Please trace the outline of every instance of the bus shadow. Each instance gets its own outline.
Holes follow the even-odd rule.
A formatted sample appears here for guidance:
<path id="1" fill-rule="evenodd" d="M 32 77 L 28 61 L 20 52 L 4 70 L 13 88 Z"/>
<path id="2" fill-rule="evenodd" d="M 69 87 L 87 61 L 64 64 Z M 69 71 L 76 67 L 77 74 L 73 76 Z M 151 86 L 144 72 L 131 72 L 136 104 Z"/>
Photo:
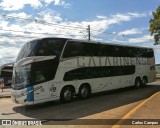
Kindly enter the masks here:
<path id="1" fill-rule="evenodd" d="M 13 110 L 17 113 L 19 113 L 27 117 L 37 119 L 76 119 L 88 116 L 105 111 L 113 109 L 119 107 L 136 102 L 147 98 L 153 94 L 154 93 L 160 91 L 160 85 L 148 85 L 147 87 L 138 89 L 134 89 L 133 87 L 129 87 L 127 88 L 114 90 L 101 93 L 98 93 L 93 95 L 89 98 L 84 100 L 80 100 L 76 98 L 75 98 L 73 102 L 69 103 L 63 104 L 59 102 L 50 102 L 29 106 L 22 106 L 14 107 Z"/>

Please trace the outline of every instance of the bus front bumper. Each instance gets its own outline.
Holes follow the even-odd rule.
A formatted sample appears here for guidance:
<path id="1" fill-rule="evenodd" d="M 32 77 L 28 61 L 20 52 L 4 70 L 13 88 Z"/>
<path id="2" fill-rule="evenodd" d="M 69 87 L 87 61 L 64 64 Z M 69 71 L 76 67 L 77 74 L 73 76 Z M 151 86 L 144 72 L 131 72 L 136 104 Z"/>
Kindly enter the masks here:
<path id="1" fill-rule="evenodd" d="M 32 101 L 28 101 L 27 96 L 28 95 L 22 95 L 22 92 L 24 92 L 24 90 L 20 91 L 21 90 L 11 90 L 11 98 L 14 103 L 21 104 L 30 105 L 35 103 Z"/>

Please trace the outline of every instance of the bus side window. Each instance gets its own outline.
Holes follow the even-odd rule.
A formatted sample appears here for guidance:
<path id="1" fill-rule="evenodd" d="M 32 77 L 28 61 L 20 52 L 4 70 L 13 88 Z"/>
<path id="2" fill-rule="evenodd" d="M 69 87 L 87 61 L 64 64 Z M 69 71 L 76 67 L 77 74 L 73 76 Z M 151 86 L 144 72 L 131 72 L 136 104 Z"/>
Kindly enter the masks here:
<path id="1" fill-rule="evenodd" d="M 69 41 L 67 44 L 63 54 L 63 58 L 66 58 L 78 56 L 82 56 L 83 52 L 83 48 L 82 50 L 83 46 L 81 43 L 82 42 L 79 42 Z"/>
<path id="2" fill-rule="evenodd" d="M 64 45 L 64 41 L 52 39 L 45 39 L 41 41 L 39 47 L 37 51 L 36 56 L 49 56 L 54 55 L 58 57 L 60 56 L 62 49 Z"/>
<path id="3" fill-rule="evenodd" d="M 46 81 L 46 79 L 43 71 L 38 70 L 36 71 L 35 72 L 35 84 L 38 84 Z"/>

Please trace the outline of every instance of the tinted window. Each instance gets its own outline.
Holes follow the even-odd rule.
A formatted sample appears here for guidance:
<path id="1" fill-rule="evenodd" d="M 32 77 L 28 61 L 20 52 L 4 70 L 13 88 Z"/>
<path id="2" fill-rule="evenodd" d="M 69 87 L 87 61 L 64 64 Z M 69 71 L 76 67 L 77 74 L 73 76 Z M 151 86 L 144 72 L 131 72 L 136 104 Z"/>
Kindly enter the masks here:
<path id="1" fill-rule="evenodd" d="M 35 62 L 33 63 L 31 69 L 32 67 L 31 72 L 32 70 L 31 77 L 31 85 L 34 85 L 42 83 L 48 81 L 53 80 L 54 78 L 58 67 L 59 61 L 58 59 L 52 59 L 50 60 L 43 61 L 37 62 Z"/>
<path id="2" fill-rule="evenodd" d="M 101 54 L 99 55 L 104 56 L 122 56 L 120 57 L 126 56 L 126 51 L 125 47 L 121 46 L 107 45 L 101 44 L 100 46 L 100 50 Z"/>
<path id="3" fill-rule="evenodd" d="M 38 43 L 38 41 L 33 41 L 26 43 L 22 48 L 19 53 L 17 58 L 16 62 L 26 57 L 34 56 L 36 51 L 36 47 Z"/>
<path id="4" fill-rule="evenodd" d="M 153 51 L 152 49 L 142 48 L 131 47 L 111 45 L 103 45 L 101 44 L 100 48 L 101 56 L 106 56 L 121 57 L 153 57 L 154 55 Z"/>
<path id="5" fill-rule="evenodd" d="M 85 56 L 99 56 L 100 52 L 99 51 L 99 44 L 89 43 L 84 43 L 83 49 L 84 55 Z"/>
<path id="6" fill-rule="evenodd" d="M 99 43 L 95 44 L 93 43 L 79 42 L 69 41 L 66 46 L 65 50 L 64 51 L 63 57 L 65 58 L 79 56 L 101 56 L 118 57 L 153 57 L 154 55 L 153 51 L 152 49 L 142 48 L 134 47 L 120 46 L 116 45 L 98 44 Z"/>
<path id="7" fill-rule="evenodd" d="M 32 41 L 25 44 L 20 51 L 17 58 L 16 62 L 17 62 L 22 59 L 26 57 L 35 56 L 45 56 L 56 55 L 58 57 L 60 56 L 61 52 L 66 41 L 66 39 L 54 38 L 44 38 L 46 39 Z"/>
<path id="8" fill-rule="evenodd" d="M 43 70 L 38 70 L 36 71 L 35 72 L 35 83 L 41 83 L 46 81 L 45 74 Z"/>
<path id="9" fill-rule="evenodd" d="M 113 46 L 109 45 L 102 45 L 101 43 L 100 48 L 100 53 L 101 51 L 100 55 L 103 56 L 112 56 L 113 51 L 114 53 L 113 49 L 114 51 Z"/>
<path id="10" fill-rule="evenodd" d="M 153 50 L 151 49 L 144 48 L 140 48 L 132 47 L 134 48 L 130 47 L 126 47 L 128 52 L 128 56 L 131 57 L 149 57 L 149 58 L 154 56 Z"/>
<path id="11" fill-rule="evenodd" d="M 12 77 L 12 72 L 1 71 L 1 75 L 0 76 L 5 77 Z"/>
<path id="12" fill-rule="evenodd" d="M 34 85 L 42 83 L 53 79 L 54 77 L 55 71 L 57 71 L 52 68 L 48 68 L 42 69 L 35 68 L 37 69 L 34 69 L 33 73 L 34 77 L 33 75 L 34 80 L 33 78 L 33 83 Z"/>
<path id="13" fill-rule="evenodd" d="M 6 66 L 2 68 L 0 74 L 0 76 L 5 77 L 12 77 L 13 67 L 14 66 Z"/>
<path id="14" fill-rule="evenodd" d="M 153 57 L 154 55 L 154 53 L 152 49 L 145 49 L 145 53 L 144 51 L 143 56 L 148 57 Z"/>
<path id="15" fill-rule="evenodd" d="M 65 40 L 55 39 L 43 39 L 40 43 L 37 51 L 36 56 L 46 56 L 55 55 L 59 57 L 61 54 L 61 52 L 65 43 Z"/>
<path id="16" fill-rule="evenodd" d="M 79 42 L 69 41 L 66 46 L 65 50 L 64 51 L 63 57 L 65 58 L 79 56 L 99 56 L 99 44 L 89 43 L 83 42 Z"/>
<path id="17" fill-rule="evenodd" d="M 83 44 L 79 42 L 68 42 L 65 48 L 63 55 L 64 58 L 78 56 L 82 56 L 83 54 Z"/>
<path id="18" fill-rule="evenodd" d="M 132 66 L 111 66 L 95 67 L 87 67 L 75 69 L 70 71 L 66 72 L 63 79 L 65 80 L 63 81 L 68 81 L 75 80 L 80 79 L 78 80 L 85 79 L 90 79 L 95 78 L 108 77 L 117 76 L 126 75 L 130 75 L 135 73 L 135 66 L 134 66 L 130 65 Z"/>

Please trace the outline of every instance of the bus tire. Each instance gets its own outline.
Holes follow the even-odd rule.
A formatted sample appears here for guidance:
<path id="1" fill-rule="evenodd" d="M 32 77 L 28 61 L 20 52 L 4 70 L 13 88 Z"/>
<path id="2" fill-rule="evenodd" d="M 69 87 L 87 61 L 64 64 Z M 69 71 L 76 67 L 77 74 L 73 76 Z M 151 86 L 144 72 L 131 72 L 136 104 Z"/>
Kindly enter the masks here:
<path id="1" fill-rule="evenodd" d="M 68 102 L 72 101 L 73 97 L 73 88 L 71 86 L 67 86 L 63 88 L 60 95 L 60 101 L 64 103 L 68 103 Z"/>
<path id="2" fill-rule="evenodd" d="M 84 99 L 88 98 L 90 91 L 90 86 L 86 84 L 82 84 L 79 89 L 79 95 L 78 95 L 80 99 Z"/>
<path id="3" fill-rule="evenodd" d="M 145 75 L 142 80 L 142 87 L 146 87 L 146 86 L 148 82 L 148 79 Z"/>
<path id="4" fill-rule="evenodd" d="M 136 89 L 140 88 L 140 87 L 142 83 L 140 78 L 138 76 L 135 80 L 135 88 L 138 88 Z"/>

